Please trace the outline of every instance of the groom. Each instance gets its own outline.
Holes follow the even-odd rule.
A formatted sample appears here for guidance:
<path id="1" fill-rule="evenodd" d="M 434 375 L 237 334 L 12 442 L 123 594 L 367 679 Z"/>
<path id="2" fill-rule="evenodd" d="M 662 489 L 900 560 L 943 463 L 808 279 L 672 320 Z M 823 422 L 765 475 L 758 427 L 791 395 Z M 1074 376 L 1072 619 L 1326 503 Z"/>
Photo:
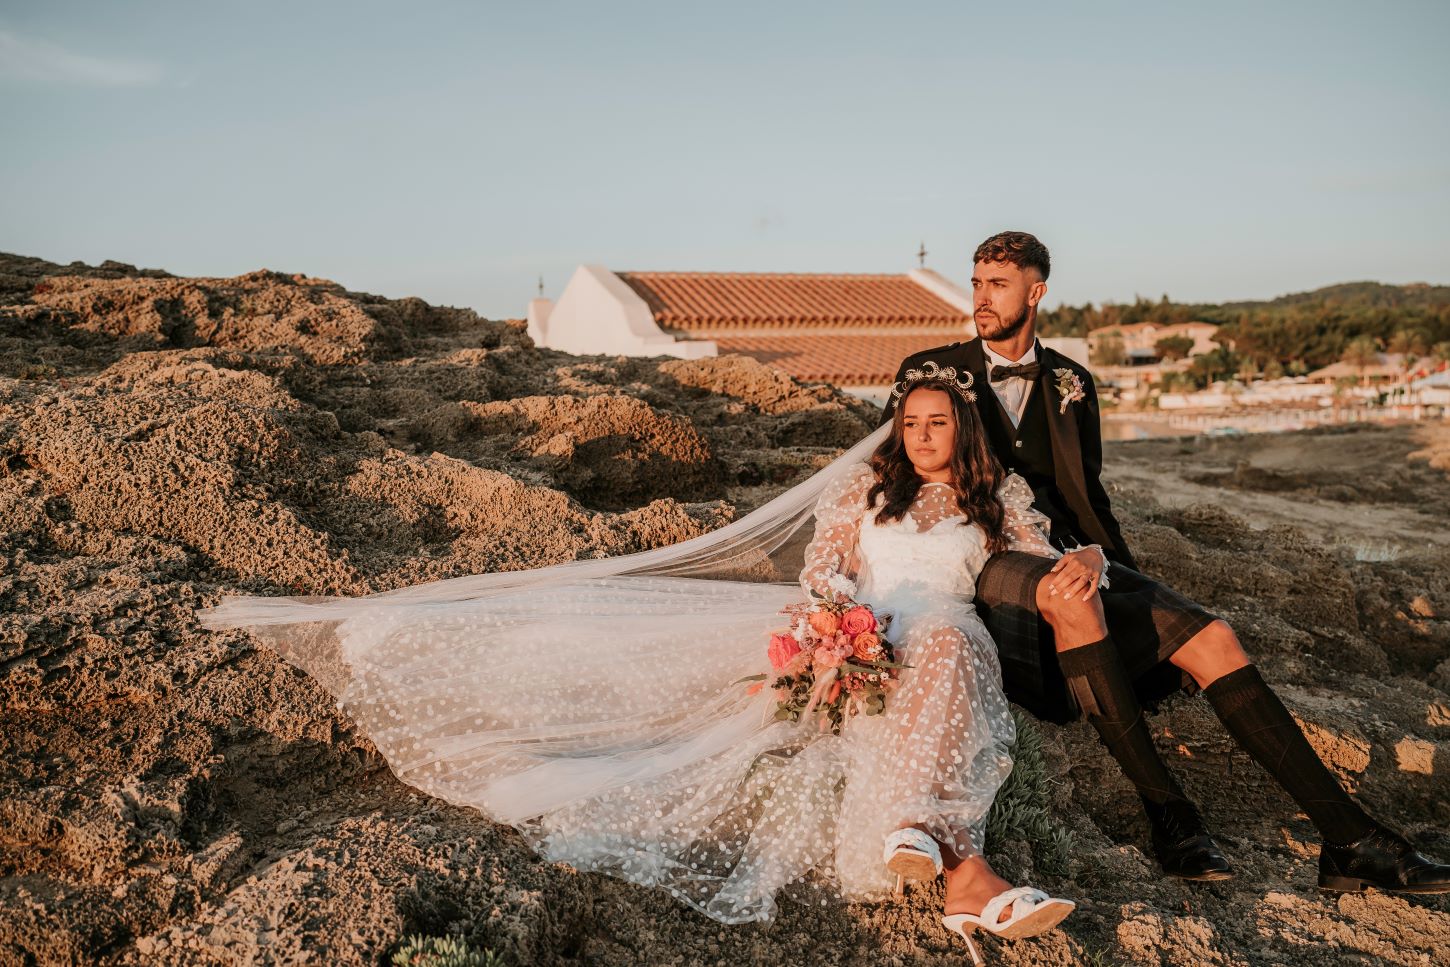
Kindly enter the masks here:
<path id="1" fill-rule="evenodd" d="M 1051 266 L 1047 248 L 1030 233 L 1006 232 L 985 240 L 975 253 L 972 281 L 977 338 L 915 354 L 901 364 L 896 380 L 929 361 L 972 373 L 977 407 L 994 452 L 1005 468 L 1025 478 L 1035 493 L 1034 507 L 1048 517 L 1051 543 L 1067 552 L 1058 561 L 1017 551 L 994 555 L 979 576 L 976 601 L 999 647 L 1006 695 L 1044 719 L 1066 723 L 1082 712 L 1137 790 L 1151 824 L 1153 849 L 1165 873 L 1193 881 L 1230 878 L 1233 869 L 1209 833 L 1200 813 L 1159 757 L 1141 707 L 1196 682 L 1233 738 L 1269 772 L 1305 811 L 1322 836 L 1319 886 L 1332 890 L 1378 889 L 1413 893 L 1450 892 L 1450 869 L 1419 854 L 1402 836 L 1376 823 L 1351 799 L 1317 757 L 1290 714 L 1265 682 L 1226 623 L 1184 596 L 1139 573 L 1101 482 L 1101 435 L 1095 387 L 1086 368 L 1036 341 L 1035 321 Z"/>

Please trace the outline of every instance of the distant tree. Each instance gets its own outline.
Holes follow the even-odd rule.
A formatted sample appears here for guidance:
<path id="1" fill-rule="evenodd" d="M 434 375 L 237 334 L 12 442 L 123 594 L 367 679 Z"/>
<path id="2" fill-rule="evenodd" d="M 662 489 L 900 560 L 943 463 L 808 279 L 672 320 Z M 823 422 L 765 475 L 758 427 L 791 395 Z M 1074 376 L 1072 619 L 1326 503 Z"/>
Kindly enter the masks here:
<path id="1" fill-rule="evenodd" d="M 1361 385 L 1367 384 L 1367 369 L 1379 362 L 1379 349 L 1377 341 L 1372 336 L 1364 335 L 1356 338 L 1348 344 L 1341 356 L 1341 361 L 1353 367 L 1358 371 Z"/>
<path id="2" fill-rule="evenodd" d="M 1425 355 L 1427 347 L 1423 334 L 1416 330 L 1399 329 L 1393 334 L 1386 348 L 1386 352 L 1403 355 L 1409 359 L 1416 359 Z"/>
<path id="3" fill-rule="evenodd" d="M 1282 378 L 1285 374 L 1285 367 L 1276 359 L 1270 359 L 1264 366 L 1262 372 L 1263 378 L 1267 380 L 1274 380 Z"/>
<path id="4" fill-rule="evenodd" d="M 1441 365 L 1450 363 L 1450 340 L 1437 342 L 1430 350 L 1430 356 L 1436 363 Z"/>
<path id="5" fill-rule="evenodd" d="M 1194 357 L 1188 371 L 1195 384 L 1201 388 L 1236 373 L 1241 366 L 1241 359 L 1238 354 L 1223 345 L 1210 352 Z"/>
<path id="6" fill-rule="evenodd" d="M 1188 372 L 1166 371 L 1161 374 L 1158 385 L 1161 392 L 1173 392 L 1184 389 L 1196 389 L 1193 377 Z"/>
<path id="7" fill-rule="evenodd" d="M 1195 341 L 1190 337 L 1179 335 L 1163 337 L 1155 342 L 1155 350 L 1162 359 L 1169 360 L 1177 360 L 1187 357 L 1195 345 Z"/>
<path id="8" fill-rule="evenodd" d="M 1104 336 L 1097 340 L 1095 346 L 1090 352 L 1090 362 L 1097 366 L 1115 366 L 1124 364 L 1126 360 L 1126 352 L 1122 336 L 1115 332 Z"/>
<path id="9" fill-rule="evenodd" d="M 1427 354 L 1428 348 L 1425 338 L 1419 331 L 1401 329 L 1394 333 L 1387 347 L 1388 352 L 1401 356 L 1401 371 L 1405 380 L 1409 380 L 1417 362 Z"/>

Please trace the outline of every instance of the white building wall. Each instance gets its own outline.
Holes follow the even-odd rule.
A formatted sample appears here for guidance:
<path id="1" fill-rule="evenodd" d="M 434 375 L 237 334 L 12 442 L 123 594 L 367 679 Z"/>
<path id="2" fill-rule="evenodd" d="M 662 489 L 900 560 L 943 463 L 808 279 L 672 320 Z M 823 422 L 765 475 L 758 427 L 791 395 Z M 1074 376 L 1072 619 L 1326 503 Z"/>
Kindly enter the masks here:
<path id="1" fill-rule="evenodd" d="M 603 266 L 585 264 L 576 269 L 556 303 L 540 297 L 531 301 L 528 307 L 528 333 L 538 345 L 580 355 L 595 354 L 641 356 L 667 355 L 690 359 L 716 356 L 719 348 L 713 340 L 680 340 L 658 328 L 647 303 L 623 280 Z M 932 270 L 919 269 L 910 272 L 908 277 L 970 316 L 972 309 L 970 294 Z M 1054 337 L 1042 342 L 1087 367 L 1089 361 L 1088 340 L 1075 337 Z M 965 340 L 976 336 L 974 325 L 968 322 L 961 337 Z"/>
<path id="2" fill-rule="evenodd" d="M 970 317 L 973 313 L 973 300 L 970 292 L 961 288 L 933 270 L 919 268 L 908 272 L 908 277 L 940 298 Z M 976 334 L 975 324 L 969 321 L 964 331 L 963 340 L 974 338 Z"/>
<path id="3" fill-rule="evenodd" d="M 539 296 L 529 302 L 527 313 L 527 333 L 537 346 L 546 346 L 547 330 L 548 319 L 553 307 L 553 301 Z"/>
<path id="4" fill-rule="evenodd" d="M 1089 360 L 1088 339 L 1081 337 L 1048 337 L 1039 339 L 1044 346 L 1050 348 L 1090 369 Z"/>
<path id="5" fill-rule="evenodd" d="M 618 276 L 600 265 L 581 265 L 571 277 L 559 299 L 547 312 L 540 328 L 543 346 L 580 355 L 592 354 L 642 356 L 667 355 L 690 359 L 716 356 L 717 345 L 711 340 L 678 340 L 658 327 L 646 302 Z M 530 335 L 535 331 L 531 310 Z"/>

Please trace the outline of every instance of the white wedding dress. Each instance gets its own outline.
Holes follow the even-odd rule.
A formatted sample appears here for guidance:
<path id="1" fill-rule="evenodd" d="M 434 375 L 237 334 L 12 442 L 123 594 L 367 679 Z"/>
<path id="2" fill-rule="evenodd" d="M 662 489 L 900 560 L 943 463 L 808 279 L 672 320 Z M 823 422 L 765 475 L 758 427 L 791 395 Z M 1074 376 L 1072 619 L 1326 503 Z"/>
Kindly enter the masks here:
<path id="1" fill-rule="evenodd" d="M 882 862 L 882 838 L 893 829 L 917 822 L 961 855 L 980 853 L 987 811 L 1010 768 L 1014 729 L 994 645 L 971 603 L 976 578 L 988 556 L 981 528 L 964 522 L 946 485 L 925 485 L 904 520 L 879 526 L 864 499 L 873 475 L 863 462 L 835 473 L 820 495 L 800 586 L 630 574 L 569 578 L 571 564 L 543 586 L 528 582 L 470 599 L 357 608 L 332 631 L 338 643 L 327 657 L 287 655 L 328 686 L 405 783 L 515 826 L 545 857 L 662 889 L 727 924 L 771 918 L 779 890 L 812 874 L 847 897 L 888 891 L 894 881 Z M 906 668 L 882 715 L 850 717 L 838 736 L 807 723 L 774 722 L 775 697 L 769 688 L 749 696 L 740 678 L 768 671 L 767 638 L 787 624 L 779 609 L 803 598 L 803 588 L 843 592 L 895 617 L 887 632 Z M 1000 491 L 1014 548 L 1051 555 L 1026 483 L 1012 475 Z M 203 617 L 212 628 L 255 623 L 267 599 L 239 599 Z"/>

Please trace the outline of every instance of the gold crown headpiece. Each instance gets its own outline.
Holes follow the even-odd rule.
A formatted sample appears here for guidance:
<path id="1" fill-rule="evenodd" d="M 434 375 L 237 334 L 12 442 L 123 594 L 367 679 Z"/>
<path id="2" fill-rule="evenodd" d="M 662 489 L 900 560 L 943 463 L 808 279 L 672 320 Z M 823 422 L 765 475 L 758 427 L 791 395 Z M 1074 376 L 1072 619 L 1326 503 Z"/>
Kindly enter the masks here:
<path id="1" fill-rule="evenodd" d="M 928 360 L 918 369 L 908 369 L 905 374 L 905 378 L 894 385 L 891 395 L 891 401 L 894 406 L 901 398 L 918 384 L 928 381 L 939 383 L 955 391 L 969 402 L 976 403 L 976 394 L 970 388 L 974 381 L 973 373 L 965 372 L 965 381 L 958 379 L 958 370 L 954 367 L 942 367 L 934 361 Z"/>

